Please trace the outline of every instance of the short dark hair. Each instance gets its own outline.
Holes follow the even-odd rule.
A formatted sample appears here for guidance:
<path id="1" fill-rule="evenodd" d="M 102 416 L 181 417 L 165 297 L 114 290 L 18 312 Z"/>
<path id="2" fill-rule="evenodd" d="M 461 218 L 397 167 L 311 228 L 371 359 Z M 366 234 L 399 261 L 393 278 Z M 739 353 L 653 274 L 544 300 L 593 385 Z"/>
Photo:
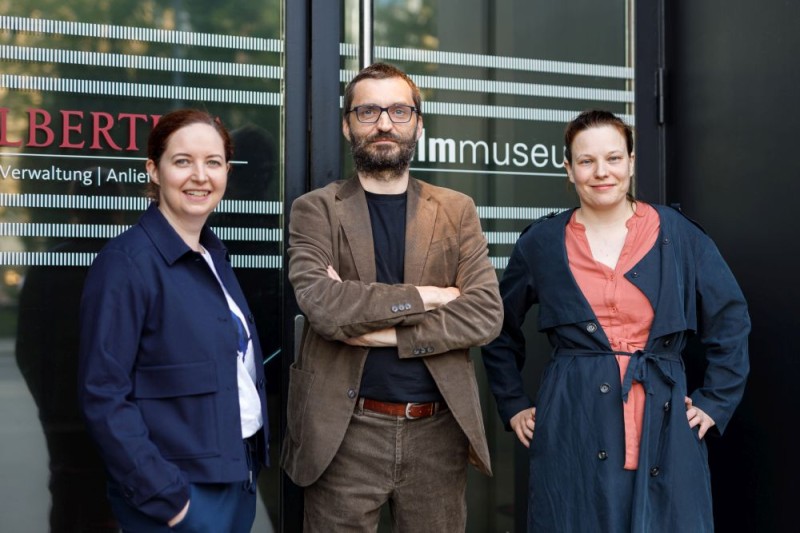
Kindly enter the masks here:
<path id="1" fill-rule="evenodd" d="M 357 83 L 365 79 L 378 79 L 401 78 L 408 84 L 412 92 L 412 98 L 417 111 L 418 115 L 422 116 L 422 102 L 420 90 L 411 78 L 400 69 L 387 63 L 377 62 L 361 70 L 348 84 L 345 89 L 343 107 L 343 118 L 350 111 L 353 102 L 355 87 Z"/>
<path id="2" fill-rule="evenodd" d="M 158 165 L 162 156 L 166 150 L 171 135 L 180 129 L 197 123 L 209 125 L 217 131 L 223 142 L 225 159 L 226 163 L 233 158 L 233 143 L 232 138 L 220 119 L 203 110 L 193 109 L 180 109 L 168 113 L 160 117 L 156 125 L 150 132 L 147 143 L 147 158 Z M 156 202 L 158 201 L 160 186 L 151 180 L 147 184 L 145 193 L 147 197 Z"/>

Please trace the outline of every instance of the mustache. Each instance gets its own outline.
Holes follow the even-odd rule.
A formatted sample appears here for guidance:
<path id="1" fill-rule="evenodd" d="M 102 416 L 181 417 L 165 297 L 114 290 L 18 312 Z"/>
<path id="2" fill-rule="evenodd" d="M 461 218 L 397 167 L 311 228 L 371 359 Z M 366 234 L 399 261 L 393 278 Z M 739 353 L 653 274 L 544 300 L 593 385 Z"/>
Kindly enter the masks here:
<path id="1" fill-rule="evenodd" d="M 365 139 L 366 142 L 369 143 L 383 141 L 393 141 L 397 142 L 403 139 L 398 135 L 387 132 L 377 133 Z"/>

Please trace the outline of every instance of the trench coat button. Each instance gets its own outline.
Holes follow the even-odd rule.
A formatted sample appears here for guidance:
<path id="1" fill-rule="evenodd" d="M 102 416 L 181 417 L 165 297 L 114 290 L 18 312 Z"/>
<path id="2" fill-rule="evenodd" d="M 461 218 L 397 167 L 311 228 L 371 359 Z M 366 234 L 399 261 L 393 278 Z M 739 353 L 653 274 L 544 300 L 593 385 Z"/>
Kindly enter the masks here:
<path id="1" fill-rule="evenodd" d="M 586 331 L 590 333 L 594 333 L 597 329 L 597 325 L 595 323 L 591 322 L 586 325 Z"/>
<path id="2" fill-rule="evenodd" d="M 602 450 L 598 452 L 597 456 L 599 460 L 603 461 L 607 459 L 608 457 L 608 455 L 606 451 Z"/>
<path id="3" fill-rule="evenodd" d="M 651 477 L 656 477 L 658 476 L 660 472 L 660 468 L 657 466 L 653 467 L 652 467 L 649 472 Z"/>
<path id="4" fill-rule="evenodd" d="M 350 389 L 347 391 L 347 395 L 349 399 L 354 399 L 356 396 L 356 392 L 354 389 Z"/>
<path id="5" fill-rule="evenodd" d="M 665 401 L 664 408 L 663 406 L 665 412 L 668 412 L 670 409 L 671 405 L 669 401 L 667 401 L 666 403 Z"/>
<path id="6" fill-rule="evenodd" d="M 608 383 L 604 383 L 599 387 L 600 392 L 604 394 L 609 392 L 611 389 L 610 385 Z"/>

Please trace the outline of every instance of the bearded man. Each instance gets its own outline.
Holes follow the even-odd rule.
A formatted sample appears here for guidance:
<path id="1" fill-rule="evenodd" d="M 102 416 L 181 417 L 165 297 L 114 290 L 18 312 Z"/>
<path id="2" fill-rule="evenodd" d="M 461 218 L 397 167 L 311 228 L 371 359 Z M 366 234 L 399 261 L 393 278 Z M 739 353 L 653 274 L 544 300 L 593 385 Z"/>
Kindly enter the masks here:
<path id="1" fill-rule="evenodd" d="M 465 492 L 468 462 L 491 476 L 490 461 L 469 347 L 486 344 L 498 335 L 502 322 L 502 306 L 496 277 L 474 203 L 467 195 L 412 179 L 408 169 L 423 126 L 420 91 L 406 74 L 392 66 L 378 62 L 360 71 L 345 89 L 342 131 L 351 144 L 356 176 L 305 194 L 294 202 L 290 215 L 289 275 L 299 306 L 307 318 L 299 356 L 290 371 L 287 430 L 281 462 L 290 478 L 304 489 L 304 532 L 377 532 L 381 506 L 389 504 L 395 532 L 464 532 L 466 524 Z"/>

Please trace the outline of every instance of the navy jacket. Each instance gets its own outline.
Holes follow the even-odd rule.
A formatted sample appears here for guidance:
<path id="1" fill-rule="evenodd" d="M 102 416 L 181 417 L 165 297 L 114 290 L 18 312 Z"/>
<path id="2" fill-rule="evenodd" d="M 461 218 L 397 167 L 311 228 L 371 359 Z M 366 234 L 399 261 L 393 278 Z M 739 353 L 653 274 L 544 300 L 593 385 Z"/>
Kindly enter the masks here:
<path id="1" fill-rule="evenodd" d="M 188 247 L 153 204 L 136 225 L 109 242 L 95 259 L 87 277 L 81 305 L 80 401 L 90 431 L 98 445 L 112 480 L 117 483 L 129 504 L 164 523 L 177 514 L 189 498 L 189 482 L 236 482 L 248 479 L 248 466 L 241 435 L 236 364 L 238 336 L 222 289 L 204 259 Z M 201 244 L 208 250 L 224 286 L 250 321 L 257 371 L 257 388 L 261 396 L 264 427 L 258 434 L 260 460 L 266 465 L 267 419 L 262 353 L 250 311 L 230 264 L 226 249 L 207 226 L 201 233 Z"/>
<path id="2" fill-rule="evenodd" d="M 554 349 L 537 396 L 536 425 L 530 451 L 529 531 L 634 531 L 638 532 L 709 531 L 713 529 L 709 475 L 705 445 L 688 426 L 684 406 L 684 395 L 716 421 L 715 432 L 723 432 L 741 398 L 749 368 L 747 342 L 750 326 L 745 300 L 733 276 L 709 237 L 674 209 L 654 205 L 660 217 L 660 235 L 650 252 L 624 276 L 642 291 L 654 307 L 654 319 L 645 349 L 632 354 L 625 382 L 620 384 L 619 369 L 607 338 L 569 269 L 565 244 L 565 226 L 573 212 L 566 212 L 532 225 L 517 242 L 501 282 L 505 318 L 502 334 L 482 351 L 488 376 L 503 422 L 532 404 L 524 392 L 520 373 L 526 354 L 522 325 L 530 306 L 539 304 L 538 329 L 547 334 Z M 624 432 L 622 405 L 632 378 L 642 383 L 647 393 L 638 471 L 624 471 Z M 682 353 L 689 336 L 696 334 L 704 346 L 707 367 L 702 388 L 687 392 Z"/>

